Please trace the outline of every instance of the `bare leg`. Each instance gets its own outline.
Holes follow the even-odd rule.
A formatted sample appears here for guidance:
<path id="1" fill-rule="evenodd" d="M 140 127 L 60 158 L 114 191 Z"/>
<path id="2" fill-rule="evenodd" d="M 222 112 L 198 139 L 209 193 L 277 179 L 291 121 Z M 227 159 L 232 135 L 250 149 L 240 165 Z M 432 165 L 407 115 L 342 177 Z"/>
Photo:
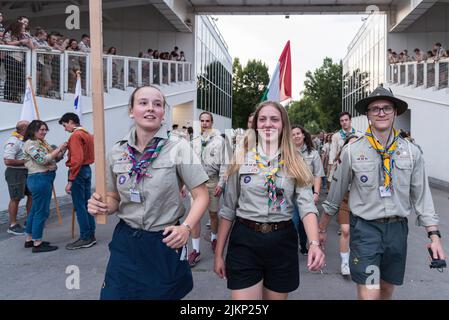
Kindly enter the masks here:
<path id="1" fill-rule="evenodd" d="M 288 293 L 281 293 L 270 290 L 264 287 L 263 288 L 263 300 L 287 300 L 288 297 Z"/>
<path id="2" fill-rule="evenodd" d="M 260 282 L 250 287 L 243 289 L 235 290 L 231 290 L 231 299 L 234 300 L 261 300 L 263 295 L 262 294 L 262 293 L 265 288 L 263 288 L 263 280 L 260 281 Z"/>
<path id="3" fill-rule="evenodd" d="M 349 252 L 349 234 L 350 226 L 347 224 L 341 224 L 340 226 L 341 230 L 340 241 L 340 252 Z"/>
<path id="4" fill-rule="evenodd" d="M 380 287 L 381 291 L 380 298 L 383 300 L 391 300 L 394 290 L 395 286 L 394 285 L 383 280 L 381 280 L 380 283 Z"/>
<path id="5" fill-rule="evenodd" d="M 218 230 L 218 216 L 216 212 L 209 212 L 210 219 L 211 223 L 211 233 L 217 234 Z"/>
<path id="6" fill-rule="evenodd" d="M 8 206 L 9 219 L 10 225 L 15 225 L 17 222 L 17 218 L 18 208 L 20 200 L 15 199 L 11 199 Z"/>

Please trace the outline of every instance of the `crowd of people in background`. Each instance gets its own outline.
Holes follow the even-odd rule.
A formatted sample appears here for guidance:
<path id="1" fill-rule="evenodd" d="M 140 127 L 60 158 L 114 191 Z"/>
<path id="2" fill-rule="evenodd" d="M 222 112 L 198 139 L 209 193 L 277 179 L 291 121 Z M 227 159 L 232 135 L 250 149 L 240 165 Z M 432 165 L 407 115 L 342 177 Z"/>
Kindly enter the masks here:
<path id="1" fill-rule="evenodd" d="M 40 49 L 50 53 L 54 50 L 61 52 L 70 52 L 89 53 L 91 49 L 89 34 L 82 34 L 80 40 L 63 35 L 58 31 L 47 32 L 43 27 L 36 27 L 32 33 L 29 19 L 23 15 L 19 17 L 5 28 L 2 23 L 3 16 L 0 12 L 0 45 L 7 45 L 27 48 L 31 50 Z M 4 54 L 4 58 L 0 60 L 0 64 L 4 63 L 5 71 L 5 86 L 3 98 L 8 101 L 21 103 L 25 86 L 26 68 L 25 53 L 12 51 Z M 60 64 L 59 57 L 52 54 L 37 54 L 37 80 L 36 95 L 52 98 L 60 98 L 59 85 L 60 80 L 59 76 Z M 68 64 L 68 92 L 74 93 L 77 79 L 77 72 L 81 71 L 82 88 L 85 88 L 85 76 L 86 60 L 84 56 L 70 54 Z M 140 52 L 137 57 L 141 58 L 178 61 L 186 61 L 185 53 L 175 46 L 172 51 L 159 52 L 159 50 L 148 49 L 146 53 Z M 119 67 L 113 61 L 113 87 L 120 87 L 124 84 L 119 81 L 125 69 Z M 129 76 L 129 83 L 137 82 L 137 75 L 134 69 L 130 67 Z M 119 54 L 116 47 L 112 46 L 103 52 L 109 55 L 115 55 Z"/>
<path id="2" fill-rule="evenodd" d="M 410 56 L 408 51 L 409 50 L 405 49 L 398 54 L 394 51 L 391 48 L 387 50 L 388 56 L 388 60 L 389 64 L 393 64 L 409 62 L 431 62 L 431 63 L 439 61 L 439 60 L 449 58 L 449 50 L 445 50 L 440 42 L 434 44 L 432 49 L 425 52 L 418 48 L 413 49 L 414 55 Z"/>

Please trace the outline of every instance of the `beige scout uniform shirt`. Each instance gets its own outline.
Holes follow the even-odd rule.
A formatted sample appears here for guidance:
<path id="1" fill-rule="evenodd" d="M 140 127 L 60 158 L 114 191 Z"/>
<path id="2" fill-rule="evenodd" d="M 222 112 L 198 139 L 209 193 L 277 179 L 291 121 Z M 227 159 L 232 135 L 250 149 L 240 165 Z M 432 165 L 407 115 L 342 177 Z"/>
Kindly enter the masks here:
<path id="1" fill-rule="evenodd" d="M 254 153 L 249 151 L 247 157 L 247 162 L 240 167 L 239 171 L 228 178 L 226 191 L 224 197 L 224 204 L 219 213 L 221 217 L 231 221 L 235 220 L 235 216 L 262 223 L 271 223 L 291 220 L 294 209 L 294 203 L 298 206 L 302 220 L 309 213 L 319 214 L 315 205 L 311 186 L 303 187 L 297 186 L 295 179 L 287 176 L 283 169 L 278 171 L 276 181 L 277 188 L 282 188 L 286 201 L 283 207 L 276 209 L 272 206 L 268 207 L 268 200 L 267 189 L 263 172 L 257 165 L 254 159 Z M 277 167 L 278 152 L 270 161 Z M 260 149 L 258 154 L 264 155 Z"/>
<path id="2" fill-rule="evenodd" d="M 328 165 L 332 165 L 330 171 L 328 178 L 328 182 L 332 182 L 331 177 L 332 177 L 335 170 L 334 162 L 336 161 L 336 158 L 338 154 L 343 146 L 345 141 L 342 137 L 340 133 L 340 131 L 337 131 L 332 137 L 330 146 L 329 153 Z M 355 135 L 359 137 L 364 135 L 363 134 L 363 133 L 357 130 L 355 130 Z M 352 128 L 351 131 L 346 133 L 348 137 L 351 134 Z"/>
<path id="3" fill-rule="evenodd" d="M 22 149 L 24 154 L 25 166 L 28 170 L 28 174 L 40 173 L 50 171 L 56 171 L 57 167 L 55 158 L 54 160 L 46 149 L 42 147 L 38 140 L 27 140 L 24 144 Z"/>
<path id="4" fill-rule="evenodd" d="M 211 129 L 203 137 L 207 142 L 206 146 L 202 147 L 201 135 L 196 137 L 192 140 L 193 149 L 201 160 L 203 167 L 209 178 L 209 182 L 213 185 L 217 184 L 221 187 L 223 187 L 225 180 L 224 176 L 226 171 L 227 155 L 225 140 L 221 136 L 219 130 Z"/>
<path id="5" fill-rule="evenodd" d="M 367 220 L 371 220 L 395 216 L 406 217 L 411 213 L 413 208 L 417 215 L 417 224 L 424 226 L 437 225 L 439 220 L 434 208 L 424 164 L 424 160 L 420 151 L 415 145 L 399 137 L 397 147 L 392 157 L 394 163 L 392 167 L 392 182 L 393 188 L 391 197 L 381 197 L 379 189 L 384 183 L 384 175 L 381 158 L 364 136 L 343 148 L 341 163 L 334 174 L 330 192 L 322 207 L 330 215 L 336 214 L 346 192 L 350 187 L 349 200 L 350 211 L 355 215 Z"/>
<path id="6" fill-rule="evenodd" d="M 11 160 L 25 160 L 24 155 L 22 149 L 24 142 L 17 137 L 16 136 L 12 136 L 10 137 L 9 137 L 4 146 L 4 159 Z M 7 166 L 7 167 L 19 169 L 25 169 L 25 166 Z"/>
<path id="7" fill-rule="evenodd" d="M 325 176 L 322 162 L 317 150 L 313 149 L 310 153 L 307 150 L 307 149 L 306 145 L 303 145 L 300 150 L 300 154 L 303 158 L 307 164 L 311 172 L 314 177 L 323 177 Z"/>
<path id="8" fill-rule="evenodd" d="M 119 218 L 124 220 L 130 227 L 151 231 L 159 231 L 170 225 L 175 225 L 185 212 L 180 193 L 181 187 L 185 184 L 189 190 L 193 189 L 208 180 L 207 176 L 202 167 L 199 160 L 192 150 L 189 144 L 185 139 L 177 137 L 170 137 L 169 141 L 164 145 L 159 155 L 149 167 L 139 184 L 135 185 L 136 173 L 130 178 L 128 171 L 132 166 L 127 147 L 127 143 L 136 149 L 135 128 L 132 128 L 130 132 L 121 140 L 116 143 L 108 154 L 106 174 L 107 192 L 118 192 L 121 199 L 117 214 Z M 132 202 L 130 196 L 130 189 L 135 189 L 140 193 L 141 203 Z M 162 126 L 154 137 L 168 138 L 166 127 Z M 138 153 L 135 158 L 139 159 L 143 155 Z M 153 138 L 149 145 L 155 143 Z"/>
<path id="9" fill-rule="evenodd" d="M 329 153 L 329 159 L 328 163 L 329 165 L 334 164 L 336 158 L 338 153 L 339 153 L 344 144 L 345 140 L 346 139 L 343 139 L 340 133 L 340 131 L 338 131 L 332 136 L 330 148 Z M 364 135 L 363 134 L 363 133 L 357 130 L 356 130 L 354 134 L 359 137 Z M 347 132 L 347 136 L 348 136 L 352 133 L 351 132 Z"/>

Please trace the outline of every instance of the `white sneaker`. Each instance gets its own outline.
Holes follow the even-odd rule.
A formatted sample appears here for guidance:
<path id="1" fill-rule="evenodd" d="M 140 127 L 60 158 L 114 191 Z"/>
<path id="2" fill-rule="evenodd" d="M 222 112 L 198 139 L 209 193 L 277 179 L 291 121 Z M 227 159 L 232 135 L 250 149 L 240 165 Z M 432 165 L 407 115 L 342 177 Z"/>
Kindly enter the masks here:
<path id="1" fill-rule="evenodd" d="M 348 263 L 342 263 L 341 266 L 341 274 L 344 276 L 349 276 L 350 274 L 350 269 Z"/>
<path id="2" fill-rule="evenodd" d="M 209 219 L 207 223 L 206 222 L 206 226 L 209 230 L 210 229 L 211 223 L 211 222 Z"/>

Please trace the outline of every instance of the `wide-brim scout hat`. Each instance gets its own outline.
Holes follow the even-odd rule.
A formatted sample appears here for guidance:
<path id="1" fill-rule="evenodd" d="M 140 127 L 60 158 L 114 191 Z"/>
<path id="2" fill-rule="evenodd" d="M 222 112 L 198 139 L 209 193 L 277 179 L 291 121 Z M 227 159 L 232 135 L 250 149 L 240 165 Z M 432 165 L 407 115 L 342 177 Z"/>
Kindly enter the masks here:
<path id="1" fill-rule="evenodd" d="M 367 97 L 358 101 L 355 106 L 355 108 L 360 114 L 365 114 L 370 103 L 371 103 L 377 100 L 387 100 L 393 103 L 397 111 L 397 115 L 404 113 L 408 108 L 408 104 L 404 101 L 395 97 L 391 91 L 386 89 L 381 86 L 379 86 Z"/>

